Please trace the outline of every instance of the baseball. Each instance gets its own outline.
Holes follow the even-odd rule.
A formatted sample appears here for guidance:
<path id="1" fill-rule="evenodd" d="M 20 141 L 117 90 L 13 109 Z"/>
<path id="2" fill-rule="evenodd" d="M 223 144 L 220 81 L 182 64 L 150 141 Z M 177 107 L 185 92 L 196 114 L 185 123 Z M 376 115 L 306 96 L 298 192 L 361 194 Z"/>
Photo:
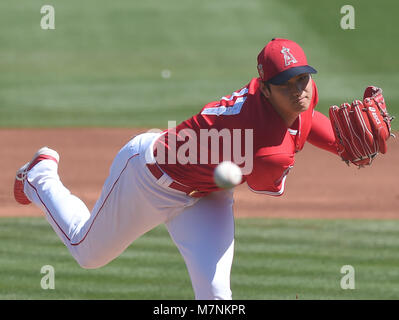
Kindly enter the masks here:
<path id="1" fill-rule="evenodd" d="M 241 182 L 242 178 L 242 174 L 241 170 L 237 165 L 230 161 L 224 161 L 218 165 L 215 169 L 214 174 L 214 180 L 217 186 L 224 189 L 229 189 L 236 186 Z"/>

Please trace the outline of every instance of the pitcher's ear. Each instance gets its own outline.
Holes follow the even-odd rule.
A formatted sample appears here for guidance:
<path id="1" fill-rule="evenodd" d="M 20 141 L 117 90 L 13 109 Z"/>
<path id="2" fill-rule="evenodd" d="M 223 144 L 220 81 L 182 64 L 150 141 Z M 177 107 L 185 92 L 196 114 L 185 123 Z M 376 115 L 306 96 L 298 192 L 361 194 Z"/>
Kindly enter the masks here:
<path id="1" fill-rule="evenodd" d="M 271 95 L 271 89 L 270 84 L 266 82 L 260 81 L 259 86 L 260 84 L 260 89 L 263 94 L 266 98 L 269 98 Z"/>

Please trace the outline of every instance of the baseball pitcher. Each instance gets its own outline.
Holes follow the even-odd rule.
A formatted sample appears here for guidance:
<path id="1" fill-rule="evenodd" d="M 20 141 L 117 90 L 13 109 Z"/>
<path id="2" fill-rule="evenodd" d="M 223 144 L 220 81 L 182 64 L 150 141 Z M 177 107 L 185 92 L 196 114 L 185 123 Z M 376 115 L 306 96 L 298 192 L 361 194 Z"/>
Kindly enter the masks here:
<path id="1" fill-rule="evenodd" d="M 82 268 L 100 268 L 120 255 L 134 240 L 160 224 L 164 224 L 184 259 L 189 273 L 196 299 L 231 299 L 230 278 L 234 246 L 233 189 L 222 189 L 215 184 L 213 173 L 218 163 L 229 159 L 241 167 L 243 175 L 241 183 L 245 182 L 253 192 L 279 197 L 284 193 L 287 175 L 295 163 L 295 154 L 301 150 L 307 141 L 342 158 L 345 162 L 360 166 L 369 165 L 378 154 L 387 152 L 386 142 L 391 134 L 390 117 L 380 88 L 370 86 L 366 89 L 362 99 L 330 108 L 330 119 L 315 109 L 318 102 L 318 91 L 312 76 L 317 71 L 308 64 L 305 53 L 298 44 L 290 40 L 275 38 L 262 49 L 257 58 L 258 77 L 254 78 L 245 86 L 234 92 L 204 106 L 198 114 L 161 133 L 144 133 L 135 137 L 124 146 L 115 157 L 100 197 L 91 212 L 81 200 L 75 196 L 63 185 L 57 172 L 59 157 L 57 152 L 46 147 L 39 150 L 30 161 L 17 171 L 14 187 L 15 199 L 22 204 L 33 203 L 42 209 L 52 227 Z"/>

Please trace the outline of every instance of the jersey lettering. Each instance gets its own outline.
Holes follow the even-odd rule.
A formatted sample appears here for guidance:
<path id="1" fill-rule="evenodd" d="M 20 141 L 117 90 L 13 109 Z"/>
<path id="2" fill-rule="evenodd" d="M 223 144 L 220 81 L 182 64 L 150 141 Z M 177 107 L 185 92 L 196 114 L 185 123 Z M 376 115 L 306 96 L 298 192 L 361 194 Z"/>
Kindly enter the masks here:
<path id="1" fill-rule="evenodd" d="M 238 92 L 234 92 L 231 96 L 226 96 L 221 98 L 219 106 L 206 108 L 200 114 L 209 115 L 218 115 L 216 116 L 224 115 L 228 116 L 229 115 L 235 115 L 240 113 L 242 106 L 247 98 L 246 95 L 248 92 L 248 88 L 245 87 Z M 227 101 L 227 106 L 223 104 Z M 232 104 L 231 106 L 231 102 L 235 102 Z"/>

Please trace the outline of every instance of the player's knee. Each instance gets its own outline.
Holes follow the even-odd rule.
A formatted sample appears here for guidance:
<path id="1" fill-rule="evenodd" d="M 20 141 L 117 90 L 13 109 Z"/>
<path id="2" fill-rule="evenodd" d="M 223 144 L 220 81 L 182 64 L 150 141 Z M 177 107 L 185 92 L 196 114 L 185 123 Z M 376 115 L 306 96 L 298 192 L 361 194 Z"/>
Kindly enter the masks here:
<path id="1" fill-rule="evenodd" d="M 107 264 L 109 261 L 100 256 L 90 255 L 91 254 L 87 255 L 75 255 L 74 257 L 77 262 L 80 266 L 81 267 L 85 269 L 96 269 L 101 267 Z"/>
<path id="2" fill-rule="evenodd" d="M 204 280 L 197 284 L 194 289 L 195 291 L 195 300 L 232 300 L 232 293 L 230 289 L 230 285 L 229 281 L 223 281 L 223 279 L 209 279 L 208 281 Z"/>
<path id="3" fill-rule="evenodd" d="M 78 263 L 80 266 L 81 267 L 85 269 L 94 269 L 102 267 L 102 266 L 106 264 L 100 263 L 98 261 L 90 259 L 76 259 Z"/>
<path id="4" fill-rule="evenodd" d="M 212 295 L 211 299 L 214 300 L 231 300 L 232 298 L 232 293 L 230 289 L 230 284 L 228 281 L 227 283 L 223 281 L 213 281 L 211 284 L 211 295 Z"/>

